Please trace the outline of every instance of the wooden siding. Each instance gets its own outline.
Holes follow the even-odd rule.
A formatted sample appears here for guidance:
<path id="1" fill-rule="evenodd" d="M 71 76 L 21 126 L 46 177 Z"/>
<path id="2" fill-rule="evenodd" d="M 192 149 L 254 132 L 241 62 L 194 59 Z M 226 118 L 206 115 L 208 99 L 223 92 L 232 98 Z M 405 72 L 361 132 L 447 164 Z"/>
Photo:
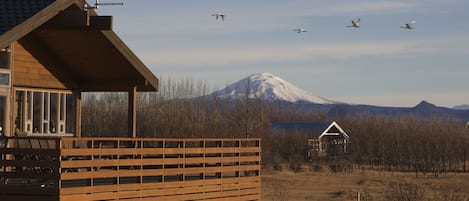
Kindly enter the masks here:
<path id="1" fill-rule="evenodd" d="M 13 65 L 12 69 L 13 71 L 12 84 L 15 86 L 44 88 L 65 89 L 69 89 L 77 85 L 73 81 L 73 77 L 69 75 L 66 71 L 65 65 L 56 58 L 54 58 L 53 53 L 46 48 L 40 42 L 31 40 L 23 39 L 23 43 L 27 44 L 28 50 L 20 43 L 16 42 L 13 46 Z M 30 52 L 34 52 L 34 55 Z"/>
<path id="2" fill-rule="evenodd" d="M 4 143 L 10 148 L 0 148 L 2 156 L 5 160 L 0 161 L 2 183 L 0 187 L 0 200 L 5 200 L 21 198 L 26 200 L 32 196 L 38 196 L 33 200 L 58 200 L 62 201 L 81 200 L 175 200 L 261 200 L 260 187 L 261 183 L 260 174 L 260 139 L 163 139 L 141 138 L 16 138 L 5 139 Z"/>

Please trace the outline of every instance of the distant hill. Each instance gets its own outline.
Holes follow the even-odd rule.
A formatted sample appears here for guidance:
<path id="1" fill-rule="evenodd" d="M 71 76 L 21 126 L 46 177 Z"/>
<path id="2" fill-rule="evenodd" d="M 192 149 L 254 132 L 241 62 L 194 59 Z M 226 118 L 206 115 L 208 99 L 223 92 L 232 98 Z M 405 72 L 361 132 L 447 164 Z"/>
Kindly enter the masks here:
<path id="1" fill-rule="evenodd" d="M 367 105 L 337 105 L 328 111 L 328 117 L 334 117 L 338 116 L 343 117 L 347 117 L 353 116 L 359 114 L 377 116 L 412 116 L 429 118 L 433 118 L 438 117 L 438 118 L 457 119 L 467 121 L 469 121 L 469 110 L 455 110 L 450 108 L 440 107 L 430 103 L 426 101 L 423 101 L 414 107 L 409 108 L 403 107 L 383 107 Z"/>
<path id="2" fill-rule="evenodd" d="M 263 72 L 251 75 L 245 78 L 207 96 L 208 97 L 229 98 L 233 100 L 238 99 L 245 99 L 247 95 L 250 98 L 258 98 L 270 102 L 274 102 L 291 107 L 296 107 L 302 110 L 308 110 L 323 111 L 331 119 L 338 117 L 349 117 L 359 115 L 384 116 L 390 116 L 394 117 L 401 116 L 415 116 L 429 118 L 436 117 L 469 121 L 469 110 L 462 109 L 469 105 L 465 105 L 459 106 L 455 109 L 440 107 L 426 101 L 422 101 L 414 107 L 385 107 L 368 105 L 350 104 L 323 98 L 305 90 L 301 89 L 270 73 Z"/>
<path id="3" fill-rule="evenodd" d="M 469 104 L 461 104 L 463 105 L 458 105 L 453 107 L 452 109 L 459 110 L 469 110 Z"/>

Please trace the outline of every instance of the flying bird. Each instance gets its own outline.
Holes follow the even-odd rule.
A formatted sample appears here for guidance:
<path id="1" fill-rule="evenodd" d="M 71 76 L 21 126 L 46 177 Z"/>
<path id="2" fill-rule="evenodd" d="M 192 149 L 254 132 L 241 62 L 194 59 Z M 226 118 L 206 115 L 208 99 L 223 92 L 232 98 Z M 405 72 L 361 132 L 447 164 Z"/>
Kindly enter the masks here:
<path id="1" fill-rule="evenodd" d="M 401 26 L 401 28 L 408 29 L 414 29 L 413 25 L 417 22 L 414 20 L 410 22 L 405 24 L 405 26 Z"/>
<path id="2" fill-rule="evenodd" d="M 303 32 L 308 32 L 308 31 L 302 28 L 297 28 L 299 29 L 295 29 L 291 30 L 294 31 L 298 33 L 299 34 Z"/>
<path id="3" fill-rule="evenodd" d="M 211 15 L 216 17 L 216 19 L 217 21 L 220 17 L 223 22 L 224 20 L 225 14 L 221 13 L 216 13 Z"/>
<path id="4" fill-rule="evenodd" d="M 347 27 L 351 27 L 358 28 L 360 27 L 360 18 L 356 19 L 358 20 L 352 20 L 352 25 L 347 26 Z"/>

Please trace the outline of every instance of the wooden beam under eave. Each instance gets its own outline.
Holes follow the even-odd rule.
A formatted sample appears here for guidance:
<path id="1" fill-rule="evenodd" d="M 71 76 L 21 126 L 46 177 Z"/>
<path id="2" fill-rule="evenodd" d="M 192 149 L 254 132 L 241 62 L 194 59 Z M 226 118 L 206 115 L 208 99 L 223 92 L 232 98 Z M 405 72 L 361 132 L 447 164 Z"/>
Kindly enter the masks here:
<path id="1" fill-rule="evenodd" d="M 76 7 L 71 7 L 59 13 L 59 14 L 46 23 L 39 28 L 44 29 L 69 29 L 90 30 L 112 30 L 113 20 L 112 16 L 105 16 L 91 15 L 88 11 L 84 11 Z"/>
<path id="2" fill-rule="evenodd" d="M 137 91 L 137 87 L 138 86 L 134 85 L 130 87 L 128 94 L 128 137 L 132 138 L 136 138 L 137 137 L 136 126 L 136 119 L 137 115 L 136 110 L 137 112 L 136 104 L 137 98 L 136 100 Z"/>
<path id="3" fill-rule="evenodd" d="M 112 16 L 89 16 L 89 28 L 95 30 L 112 30 L 112 28 L 113 22 L 112 24 L 113 19 Z"/>

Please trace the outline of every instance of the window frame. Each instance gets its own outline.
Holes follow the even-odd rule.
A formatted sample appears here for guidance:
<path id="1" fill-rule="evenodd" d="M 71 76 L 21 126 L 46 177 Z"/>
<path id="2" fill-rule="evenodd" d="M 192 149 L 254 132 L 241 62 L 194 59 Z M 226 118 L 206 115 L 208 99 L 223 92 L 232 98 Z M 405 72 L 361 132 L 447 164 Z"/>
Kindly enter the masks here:
<path id="1" fill-rule="evenodd" d="M 18 124 L 15 129 L 20 133 L 28 135 L 37 135 L 42 136 L 46 135 L 75 136 L 76 132 L 67 132 L 67 112 L 74 113 L 77 111 L 67 111 L 67 95 L 73 95 L 72 91 L 68 90 L 46 89 L 41 89 L 18 87 L 14 87 L 15 103 L 15 120 L 18 119 Z M 21 100 L 17 99 L 20 92 L 24 93 Z M 35 104 L 35 95 L 40 98 Z M 50 104 L 55 102 L 56 106 Z M 54 102 L 50 99 L 54 97 Z M 20 101 L 22 106 L 19 105 Z M 37 107 L 41 107 L 38 110 Z M 51 110 L 57 110 L 54 112 Z"/>
<path id="2" fill-rule="evenodd" d="M 7 85 L 1 84 L 0 83 L 0 87 L 10 87 L 11 85 L 12 80 L 11 75 L 12 52 L 10 47 L 5 47 L 7 48 L 0 49 L 0 52 L 7 52 L 9 53 L 8 64 L 7 68 L 0 68 L 0 74 L 7 75 L 8 77 L 8 83 Z"/>

